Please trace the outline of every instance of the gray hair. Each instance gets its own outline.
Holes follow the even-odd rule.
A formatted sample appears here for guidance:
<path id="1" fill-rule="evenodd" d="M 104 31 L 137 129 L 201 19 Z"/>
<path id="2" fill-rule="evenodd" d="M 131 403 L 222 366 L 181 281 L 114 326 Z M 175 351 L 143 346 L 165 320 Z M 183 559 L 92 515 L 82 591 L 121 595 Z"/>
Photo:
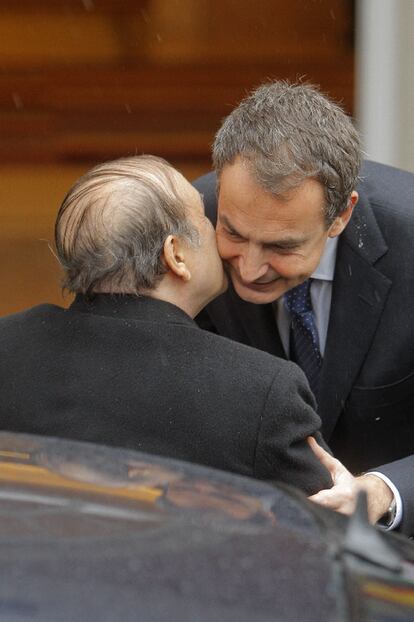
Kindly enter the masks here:
<path id="1" fill-rule="evenodd" d="M 145 155 L 119 159 L 104 163 L 95 167 L 78 180 L 68 192 L 59 210 L 55 227 L 55 240 L 58 256 L 65 273 L 62 286 L 72 292 L 90 295 L 95 291 L 134 293 L 154 288 L 166 271 L 162 258 L 163 245 L 169 234 L 180 236 L 193 246 L 199 243 L 197 229 L 189 222 L 185 204 L 176 187 L 177 173 L 168 163 L 160 158 Z"/>
<path id="2" fill-rule="evenodd" d="M 362 155 L 359 135 L 352 122 L 339 105 L 333 102 L 311 85 L 305 84 L 292 84 L 286 81 L 276 81 L 261 86 L 250 94 L 224 121 L 216 136 L 213 148 L 213 163 L 219 175 L 225 165 L 231 163 L 239 155 L 247 162 L 258 183 L 272 194 L 279 195 L 297 187 L 308 178 L 314 178 L 324 186 L 326 199 L 325 214 L 327 225 L 346 209 L 351 194 L 357 183 Z"/>

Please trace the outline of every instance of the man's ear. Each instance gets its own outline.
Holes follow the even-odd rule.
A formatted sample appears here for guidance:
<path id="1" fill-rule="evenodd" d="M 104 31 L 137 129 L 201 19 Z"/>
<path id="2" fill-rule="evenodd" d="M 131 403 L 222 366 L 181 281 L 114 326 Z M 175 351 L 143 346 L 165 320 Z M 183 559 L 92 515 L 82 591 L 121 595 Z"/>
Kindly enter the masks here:
<path id="1" fill-rule="evenodd" d="M 352 191 L 346 208 L 340 215 L 336 217 L 332 224 L 330 225 L 328 233 L 329 237 L 333 238 L 341 234 L 347 225 L 352 215 L 354 207 L 357 203 L 359 197 L 357 191 Z"/>
<path id="2" fill-rule="evenodd" d="M 179 278 L 186 282 L 191 279 L 191 273 L 186 262 L 186 255 L 185 251 L 188 249 L 182 239 L 174 235 L 169 235 L 164 242 L 163 251 L 163 259 L 168 269 Z"/>

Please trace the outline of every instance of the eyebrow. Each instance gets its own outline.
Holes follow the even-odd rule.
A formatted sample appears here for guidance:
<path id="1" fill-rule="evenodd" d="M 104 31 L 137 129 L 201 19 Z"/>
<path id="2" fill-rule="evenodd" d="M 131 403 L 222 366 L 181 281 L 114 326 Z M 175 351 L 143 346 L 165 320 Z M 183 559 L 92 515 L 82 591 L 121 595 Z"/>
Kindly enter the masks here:
<path id="1" fill-rule="evenodd" d="M 275 248 L 279 249 L 284 250 L 294 249 L 299 247 L 308 240 L 305 238 L 298 238 L 288 237 L 283 239 L 273 241 L 259 242 L 264 248 L 268 249 Z M 246 238 L 239 232 L 233 226 L 225 215 L 219 216 L 219 221 L 233 234 L 237 235 L 240 239 L 245 240 Z"/>

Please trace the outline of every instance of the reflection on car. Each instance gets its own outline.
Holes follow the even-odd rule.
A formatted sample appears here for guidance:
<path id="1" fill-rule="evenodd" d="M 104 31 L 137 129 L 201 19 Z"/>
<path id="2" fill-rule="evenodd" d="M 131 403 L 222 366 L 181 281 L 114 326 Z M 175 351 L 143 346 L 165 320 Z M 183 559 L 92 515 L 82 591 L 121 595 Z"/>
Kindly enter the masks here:
<path id="1" fill-rule="evenodd" d="M 404 538 L 379 532 L 365 521 L 363 504 L 351 521 L 311 503 L 302 494 L 285 486 L 275 486 L 200 466 L 126 450 L 48 438 L 0 433 L 0 526 L 2 579 L 0 583 L 0 619 L 8 622 L 35 621 L 154 621 L 287 622 L 368 620 L 373 622 L 414 620 L 414 545 Z"/>

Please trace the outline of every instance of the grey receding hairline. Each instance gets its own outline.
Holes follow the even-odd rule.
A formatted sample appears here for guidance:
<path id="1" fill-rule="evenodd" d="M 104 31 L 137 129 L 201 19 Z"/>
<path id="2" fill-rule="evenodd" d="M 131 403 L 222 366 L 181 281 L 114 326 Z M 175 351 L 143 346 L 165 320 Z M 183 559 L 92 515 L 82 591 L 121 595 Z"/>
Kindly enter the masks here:
<path id="1" fill-rule="evenodd" d="M 179 235 L 192 245 L 199 244 L 198 232 L 189 220 L 187 208 L 176 183 L 177 178 L 175 169 L 165 161 L 154 156 L 135 156 L 103 163 L 90 170 L 73 185 L 66 196 L 59 211 L 55 228 L 55 237 L 57 252 L 65 273 L 62 286 L 70 291 L 89 295 L 96 291 L 120 291 L 138 294 L 143 290 L 153 289 L 166 271 L 162 258 L 163 243 L 169 234 Z"/>
<path id="2" fill-rule="evenodd" d="M 359 134 L 341 107 L 309 84 L 295 84 L 284 81 L 274 81 L 263 85 L 256 89 L 237 106 L 223 122 L 216 135 L 213 147 L 213 163 L 219 177 L 225 165 L 233 162 L 238 155 L 248 162 L 253 176 L 263 188 L 276 195 L 281 195 L 290 189 L 296 187 L 309 178 L 314 178 L 325 187 L 325 217 L 328 224 L 348 206 L 351 194 L 357 184 L 362 155 Z"/>

